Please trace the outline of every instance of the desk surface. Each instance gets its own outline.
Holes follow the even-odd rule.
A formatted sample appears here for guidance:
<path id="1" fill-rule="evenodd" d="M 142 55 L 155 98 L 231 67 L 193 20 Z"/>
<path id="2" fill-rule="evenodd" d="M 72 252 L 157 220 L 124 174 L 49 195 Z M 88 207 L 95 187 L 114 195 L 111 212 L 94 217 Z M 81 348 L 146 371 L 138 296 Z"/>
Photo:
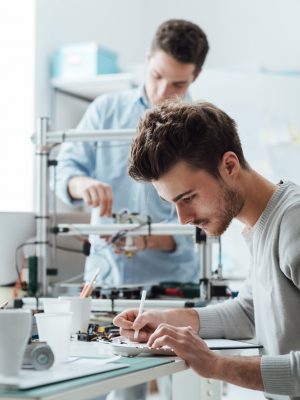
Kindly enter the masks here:
<path id="1" fill-rule="evenodd" d="M 6 391 L 0 390 L 0 399 L 5 399 L 9 400 L 16 399 L 47 400 L 68 400 L 72 397 L 72 400 L 81 400 L 98 396 L 106 393 L 112 390 L 124 388 L 152 380 L 160 377 L 188 369 L 184 361 L 175 357 L 137 357 L 135 358 L 124 358 L 120 359 L 119 363 L 129 364 L 129 367 L 120 370 L 110 371 L 102 373 L 36 388 L 25 390 L 14 390 Z"/>

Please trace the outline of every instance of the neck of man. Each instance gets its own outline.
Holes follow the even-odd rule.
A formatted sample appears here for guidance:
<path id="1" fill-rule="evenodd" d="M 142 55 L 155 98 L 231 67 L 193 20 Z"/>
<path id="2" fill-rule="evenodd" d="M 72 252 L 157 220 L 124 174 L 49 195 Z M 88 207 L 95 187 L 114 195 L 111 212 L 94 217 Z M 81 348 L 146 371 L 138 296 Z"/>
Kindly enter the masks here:
<path id="1" fill-rule="evenodd" d="M 276 190 L 277 186 L 269 181 L 253 170 L 248 171 L 243 169 L 242 174 L 242 182 L 240 191 L 244 197 L 245 201 L 243 208 L 237 216 L 237 219 L 244 224 L 247 229 L 253 227 L 265 209 L 272 196 Z"/>

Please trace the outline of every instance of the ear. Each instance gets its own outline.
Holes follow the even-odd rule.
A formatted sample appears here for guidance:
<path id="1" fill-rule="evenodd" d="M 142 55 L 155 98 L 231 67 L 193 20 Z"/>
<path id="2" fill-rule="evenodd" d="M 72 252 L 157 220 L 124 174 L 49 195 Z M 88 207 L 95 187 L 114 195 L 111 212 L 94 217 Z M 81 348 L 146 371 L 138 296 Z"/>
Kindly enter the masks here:
<path id="1" fill-rule="evenodd" d="M 235 180 L 239 173 L 241 167 L 240 166 L 239 160 L 237 156 L 234 152 L 230 151 L 228 151 L 223 154 L 219 169 L 221 175 L 224 180 L 230 179 L 234 179 Z"/>

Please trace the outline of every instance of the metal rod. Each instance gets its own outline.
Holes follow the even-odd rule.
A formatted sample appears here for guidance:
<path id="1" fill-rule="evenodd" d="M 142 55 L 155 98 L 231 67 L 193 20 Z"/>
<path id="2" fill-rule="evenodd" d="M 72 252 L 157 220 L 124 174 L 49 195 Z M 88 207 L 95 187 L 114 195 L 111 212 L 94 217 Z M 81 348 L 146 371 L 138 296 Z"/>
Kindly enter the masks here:
<path id="1" fill-rule="evenodd" d="M 37 239 L 36 250 L 36 254 L 38 258 L 38 280 L 41 285 L 39 289 L 44 296 L 47 292 L 47 271 L 48 249 L 48 225 L 49 221 L 48 206 L 48 158 L 49 152 L 46 143 L 46 135 L 49 122 L 49 118 L 43 117 L 38 120 L 37 138 L 35 154 L 36 160 L 36 233 Z"/>
<path id="2" fill-rule="evenodd" d="M 47 294 L 48 233 L 49 224 L 48 199 L 48 158 L 49 154 L 47 144 L 52 144 L 68 142 L 110 140 L 125 140 L 131 140 L 136 134 L 136 129 L 114 129 L 89 131 L 67 130 L 50 132 L 48 129 L 49 122 L 48 118 L 40 118 L 36 138 L 37 186 L 37 200 L 36 204 L 37 214 L 37 239 L 38 243 L 36 249 L 39 265 L 39 282 L 42 282 L 42 294 Z M 57 226 L 57 234 L 69 236 L 81 234 L 82 235 L 98 234 L 101 235 L 113 235 L 120 231 L 127 231 L 126 235 L 133 236 L 138 234 L 143 235 L 148 235 L 150 231 L 148 225 L 138 228 L 138 224 L 108 224 L 96 226 L 88 224 L 61 224 Z M 199 245 L 201 261 L 200 297 L 205 300 L 210 300 L 210 294 L 211 264 L 212 256 L 212 243 L 217 239 L 213 237 L 207 237 L 207 240 Z M 151 234 L 156 235 L 195 235 L 195 227 L 176 224 L 151 224 Z"/>
<path id="3" fill-rule="evenodd" d="M 128 231 L 127 235 L 133 236 L 138 234 L 139 235 L 149 235 L 149 228 L 147 224 L 139 228 L 139 224 L 113 224 L 94 225 L 86 224 L 60 224 L 57 226 L 58 230 L 57 234 L 70 236 L 79 234 L 84 235 L 94 234 L 105 235 L 111 235 L 115 234 L 120 231 Z M 153 223 L 152 222 L 150 231 L 152 235 L 195 235 L 195 227 L 190 225 L 169 224 Z"/>
<path id="4" fill-rule="evenodd" d="M 136 129 L 107 129 L 103 130 L 88 131 L 68 130 L 47 132 L 46 139 L 49 144 L 69 142 L 84 141 L 110 140 L 132 140 L 136 133 Z"/>

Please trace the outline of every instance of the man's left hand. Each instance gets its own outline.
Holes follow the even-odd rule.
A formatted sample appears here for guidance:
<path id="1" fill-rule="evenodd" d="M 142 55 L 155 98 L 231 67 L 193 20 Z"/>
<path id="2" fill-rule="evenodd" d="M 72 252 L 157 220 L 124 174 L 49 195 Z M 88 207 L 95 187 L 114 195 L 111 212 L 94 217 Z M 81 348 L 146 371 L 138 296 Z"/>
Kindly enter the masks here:
<path id="1" fill-rule="evenodd" d="M 178 356 L 185 360 L 188 365 L 200 375 L 207 378 L 214 376 L 213 370 L 218 357 L 214 352 L 210 350 L 206 344 L 192 328 L 193 327 L 176 327 L 164 323 L 159 325 L 155 332 L 150 337 L 147 344 L 154 348 L 159 348 L 165 345 L 171 347 Z"/>

